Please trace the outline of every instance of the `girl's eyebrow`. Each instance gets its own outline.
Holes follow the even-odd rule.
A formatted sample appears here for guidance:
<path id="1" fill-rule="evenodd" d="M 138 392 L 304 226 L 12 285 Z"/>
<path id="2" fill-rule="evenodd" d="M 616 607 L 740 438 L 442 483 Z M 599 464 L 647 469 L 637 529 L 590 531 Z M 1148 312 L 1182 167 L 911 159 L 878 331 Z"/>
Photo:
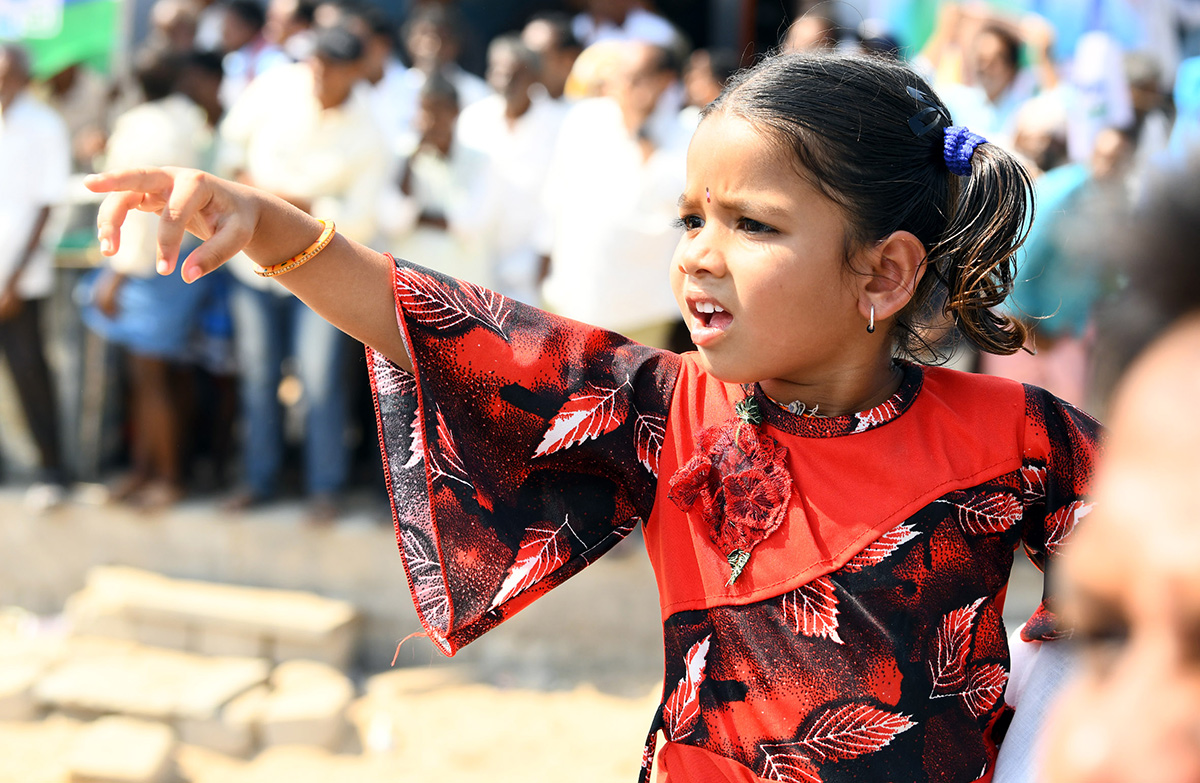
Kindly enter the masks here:
<path id="1" fill-rule="evenodd" d="M 789 210 L 769 203 L 753 202 L 740 199 L 726 199 L 715 197 L 717 202 L 728 210 L 741 213 L 753 213 L 765 216 L 785 216 L 789 214 Z M 698 200 L 694 200 L 686 194 L 681 194 L 677 201 L 677 207 L 684 208 L 700 202 Z"/>

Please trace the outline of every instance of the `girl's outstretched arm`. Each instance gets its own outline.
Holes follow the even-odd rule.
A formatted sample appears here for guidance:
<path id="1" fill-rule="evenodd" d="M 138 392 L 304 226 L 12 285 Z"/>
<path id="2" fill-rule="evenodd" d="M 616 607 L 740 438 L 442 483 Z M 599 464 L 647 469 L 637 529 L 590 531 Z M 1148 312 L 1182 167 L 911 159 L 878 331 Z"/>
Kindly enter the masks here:
<path id="1" fill-rule="evenodd" d="M 91 175 L 84 182 L 91 191 L 108 194 L 99 209 L 98 232 L 103 255 L 113 255 L 119 247 L 121 226 L 130 209 L 159 214 L 157 267 L 160 274 L 172 274 L 175 269 L 185 230 L 205 241 L 187 257 L 180 272 L 188 283 L 213 270 L 241 251 L 263 267 L 279 263 L 305 250 L 323 231 L 318 220 L 283 200 L 253 188 L 226 181 L 200 171 L 174 168 L 146 168 Z M 326 320 L 406 369 L 412 368 L 397 322 L 392 285 L 393 263 L 385 256 L 336 234 L 328 246 L 309 262 L 274 278 Z"/>

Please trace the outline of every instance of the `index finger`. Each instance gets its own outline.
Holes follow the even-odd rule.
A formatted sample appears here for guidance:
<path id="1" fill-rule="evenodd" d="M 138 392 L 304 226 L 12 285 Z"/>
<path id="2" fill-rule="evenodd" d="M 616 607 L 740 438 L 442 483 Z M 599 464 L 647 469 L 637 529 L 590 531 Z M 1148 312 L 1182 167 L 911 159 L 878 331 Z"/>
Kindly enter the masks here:
<path id="1" fill-rule="evenodd" d="M 174 181 L 171 173 L 164 169 L 150 167 L 92 174 L 85 177 L 83 183 L 91 192 L 102 193 L 117 191 L 132 191 L 146 193 L 162 190 L 171 190 Z"/>

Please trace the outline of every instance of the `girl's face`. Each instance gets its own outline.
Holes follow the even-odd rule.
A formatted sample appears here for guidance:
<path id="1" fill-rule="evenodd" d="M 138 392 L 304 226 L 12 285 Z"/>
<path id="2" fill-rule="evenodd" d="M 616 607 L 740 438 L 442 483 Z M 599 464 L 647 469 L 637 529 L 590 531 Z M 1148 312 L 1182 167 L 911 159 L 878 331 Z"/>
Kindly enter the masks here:
<path id="1" fill-rule="evenodd" d="M 672 260 L 671 279 L 675 296 L 705 368 L 722 380 L 737 383 L 762 382 L 765 392 L 786 402 L 788 383 L 809 386 L 832 381 L 866 337 L 866 321 L 858 310 L 857 276 L 846 269 L 846 224 L 842 209 L 800 175 L 792 153 L 739 117 L 719 113 L 706 118 L 697 129 L 688 151 L 686 188 L 678 203 L 682 235 Z"/>
<path id="2" fill-rule="evenodd" d="M 1133 367 L 1112 407 L 1110 433 L 1096 483 L 1094 505 L 1064 561 L 1064 613 L 1080 652 L 1080 676 L 1062 698 L 1048 731 L 1045 778 L 1049 783 L 1200 783 L 1200 501 L 1196 486 L 1200 470 L 1200 416 L 1191 402 L 1200 394 L 1200 320 L 1194 319 L 1159 342 Z"/>

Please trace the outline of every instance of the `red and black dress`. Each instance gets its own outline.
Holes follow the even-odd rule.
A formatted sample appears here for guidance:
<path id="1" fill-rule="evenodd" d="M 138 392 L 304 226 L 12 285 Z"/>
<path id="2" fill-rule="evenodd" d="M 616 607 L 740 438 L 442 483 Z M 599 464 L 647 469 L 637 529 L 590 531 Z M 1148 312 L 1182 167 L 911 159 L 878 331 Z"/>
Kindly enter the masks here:
<path id="1" fill-rule="evenodd" d="M 641 522 L 659 588 L 665 644 L 665 694 L 654 724 L 667 740 L 658 756 L 660 779 L 755 781 L 989 781 L 1006 712 L 1003 695 L 1010 664 L 1002 615 L 1007 580 L 1018 545 L 1043 569 L 1091 506 L 1082 497 L 1092 478 L 1098 426 L 1090 417 L 1042 390 L 995 378 L 905 364 L 902 385 L 892 398 L 870 411 L 830 419 L 793 415 L 754 388 L 725 384 L 702 371 L 694 356 L 658 351 L 400 261 L 394 279 L 399 322 L 416 369 L 411 375 L 368 350 L 397 535 L 419 616 L 430 638 L 449 655 L 593 561 Z M 1029 638 L 1054 639 L 1055 623 L 1048 595 L 1024 631 Z M 654 758 L 654 733 L 644 758 L 644 778 Z"/>

